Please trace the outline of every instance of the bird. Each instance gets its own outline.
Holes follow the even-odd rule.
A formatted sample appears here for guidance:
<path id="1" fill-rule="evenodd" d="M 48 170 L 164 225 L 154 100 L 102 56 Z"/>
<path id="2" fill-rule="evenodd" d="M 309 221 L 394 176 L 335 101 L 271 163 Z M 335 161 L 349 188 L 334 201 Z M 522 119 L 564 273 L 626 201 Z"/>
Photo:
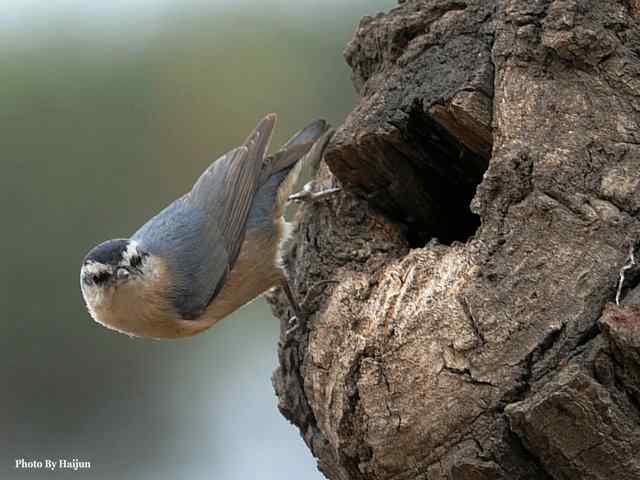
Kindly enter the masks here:
<path id="1" fill-rule="evenodd" d="M 283 219 L 284 207 L 290 197 L 295 201 L 315 200 L 336 192 L 339 188 L 313 193 L 308 183 L 301 193 L 292 194 L 304 165 L 318 166 L 334 132 L 324 120 L 315 120 L 299 131 L 275 154 L 266 155 L 277 119 L 275 114 L 269 114 L 260 120 L 254 130 L 239 147 L 231 150 L 212 163 L 197 180 L 189 192 L 177 199 L 145 223 L 128 238 L 108 240 L 92 248 L 83 258 L 80 275 L 81 290 L 88 311 L 95 321 L 109 328 L 131 336 L 167 339 L 192 336 L 206 330 L 231 313 L 273 287 L 282 287 L 294 313 L 293 320 L 302 318 L 300 307 L 292 292 L 283 266 L 281 248 L 293 228 Z"/>

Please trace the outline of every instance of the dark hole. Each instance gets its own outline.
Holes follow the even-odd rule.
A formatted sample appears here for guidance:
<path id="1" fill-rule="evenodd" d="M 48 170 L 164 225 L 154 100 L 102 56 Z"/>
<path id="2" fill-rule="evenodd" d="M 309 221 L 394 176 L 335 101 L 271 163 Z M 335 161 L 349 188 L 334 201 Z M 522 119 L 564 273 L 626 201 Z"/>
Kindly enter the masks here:
<path id="1" fill-rule="evenodd" d="M 415 102 L 408 112 L 394 112 L 393 116 L 371 120 L 353 142 L 348 141 L 327 152 L 326 159 L 331 170 L 354 192 L 365 198 L 372 205 L 395 221 L 405 226 L 405 235 L 411 247 L 422 247 L 434 238 L 445 245 L 456 241 L 465 242 L 474 236 L 481 223 L 479 217 L 472 212 L 470 206 L 489 163 L 492 146 L 491 133 L 487 127 L 472 124 L 473 119 L 457 116 L 445 106 L 434 106 L 425 111 L 421 102 Z"/>
<path id="2" fill-rule="evenodd" d="M 488 166 L 488 159 L 477 153 L 472 152 L 435 120 L 423 112 L 415 112 L 410 115 L 408 125 L 405 131 L 405 141 L 412 145 L 417 156 L 408 158 L 422 184 L 429 194 L 432 206 L 428 211 L 430 218 L 426 219 L 422 217 L 417 221 L 408 224 L 408 239 L 412 246 L 423 245 L 432 238 L 437 238 L 441 243 L 449 244 L 456 240 L 464 242 L 473 236 L 480 225 L 480 218 L 470 210 L 470 204 Z"/>
<path id="3" fill-rule="evenodd" d="M 474 235 L 480 224 L 480 218 L 470 210 L 470 203 L 488 165 L 488 158 L 491 147 L 488 143 L 481 145 L 484 152 L 476 153 L 468 148 L 430 115 L 422 111 L 421 105 L 416 108 L 396 126 L 401 135 L 373 138 L 365 148 L 365 154 L 377 156 L 376 161 L 383 165 L 382 175 L 392 179 L 376 192 L 364 193 L 370 202 L 406 226 L 406 237 L 412 247 L 424 246 L 429 240 L 436 238 L 440 243 L 449 244 L 455 241 L 465 242 Z"/>

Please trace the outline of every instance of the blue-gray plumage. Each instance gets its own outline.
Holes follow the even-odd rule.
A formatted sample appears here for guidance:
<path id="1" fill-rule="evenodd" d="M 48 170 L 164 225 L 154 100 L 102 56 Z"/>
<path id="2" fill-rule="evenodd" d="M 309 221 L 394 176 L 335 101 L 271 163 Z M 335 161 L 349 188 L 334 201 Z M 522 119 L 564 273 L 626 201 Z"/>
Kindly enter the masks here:
<path id="1" fill-rule="evenodd" d="M 273 286 L 282 284 L 294 305 L 279 258 L 279 245 L 287 234 L 282 215 L 284 205 L 296 181 L 303 163 L 318 163 L 332 134 L 323 120 L 314 122 L 296 134 L 274 155 L 266 156 L 276 117 L 272 114 L 265 117 L 243 144 L 215 161 L 200 177 L 189 192 L 171 204 L 146 223 L 128 239 L 107 241 L 91 250 L 83 262 L 81 287 L 89 310 L 95 319 L 109 327 L 134 335 L 168 338 L 198 333 Z"/>

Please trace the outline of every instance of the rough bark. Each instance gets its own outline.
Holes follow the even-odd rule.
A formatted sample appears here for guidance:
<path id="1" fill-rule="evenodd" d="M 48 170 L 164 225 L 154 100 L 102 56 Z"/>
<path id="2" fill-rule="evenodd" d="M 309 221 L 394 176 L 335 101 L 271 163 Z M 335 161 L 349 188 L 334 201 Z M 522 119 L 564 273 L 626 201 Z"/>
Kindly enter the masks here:
<path id="1" fill-rule="evenodd" d="M 319 179 L 344 186 L 344 193 L 298 211 L 296 235 L 288 256 L 288 269 L 297 295 L 303 299 L 308 323 L 279 345 L 280 365 L 273 378 L 282 414 L 299 427 L 322 472 L 330 479 L 640 479 L 640 272 L 636 266 L 626 270 L 622 305 L 613 305 L 620 272 L 640 234 L 640 5 L 636 0 L 407 0 L 388 13 L 363 19 L 345 53 L 361 101 L 338 130 Z M 289 314 L 283 295 L 277 292 L 270 299 L 285 328 Z"/>

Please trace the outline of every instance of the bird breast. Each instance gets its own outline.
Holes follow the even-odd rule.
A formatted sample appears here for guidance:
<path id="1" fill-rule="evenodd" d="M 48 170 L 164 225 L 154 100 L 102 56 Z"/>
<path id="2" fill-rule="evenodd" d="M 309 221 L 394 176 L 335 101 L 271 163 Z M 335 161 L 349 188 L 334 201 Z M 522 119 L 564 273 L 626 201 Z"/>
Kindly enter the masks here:
<path id="1" fill-rule="evenodd" d="M 246 234 L 240 253 L 221 290 L 197 322 L 204 322 L 210 326 L 278 284 L 284 279 L 284 274 L 281 268 L 279 251 L 281 240 L 284 236 L 284 221 L 276 221 L 275 228 L 249 230 Z"/>

